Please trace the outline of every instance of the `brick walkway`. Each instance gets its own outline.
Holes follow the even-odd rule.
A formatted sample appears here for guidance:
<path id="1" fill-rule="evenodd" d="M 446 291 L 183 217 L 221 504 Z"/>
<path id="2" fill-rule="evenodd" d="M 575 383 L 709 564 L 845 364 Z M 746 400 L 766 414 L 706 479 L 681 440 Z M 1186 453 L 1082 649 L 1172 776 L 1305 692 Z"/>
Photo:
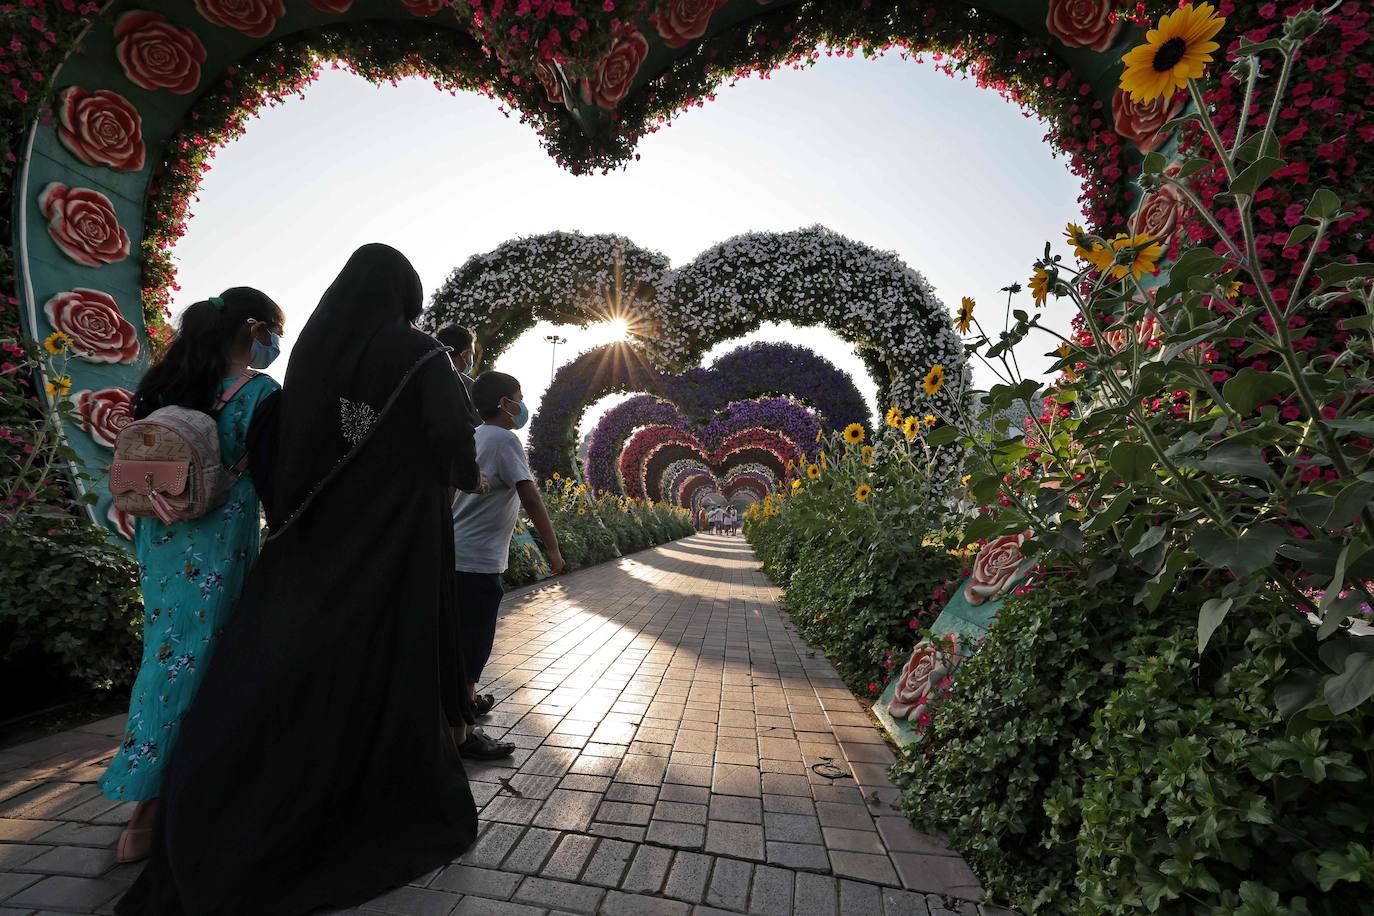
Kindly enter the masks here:
<path id="1" fill-rule="evenodd" d="M 980 892 L 974 874 L 941 840 L 915 832 L 895 807 L 897 793 L 884 773 L 893 756 L 870 719 L 824 659 L 802 642 L 777 604 L 778 595 L 743 540 L 699 535 L 514 594 L 505 601 L 487 685 L 502 700 L 485 729 L 519 745 L 509 766 L 473 765 L 469 771 L 483 829 L 473 849 L 459 861 L 372 901 L 356 912 L 448 916 L 536 916 L 545 912 L 702 915 L 714 913 L 963 916 L 1006 912 L 973 904 Z M 116 746 L 122 721 L 114 719 L 0 752 L 0 916 L 53 912 L 106 913 L 140 866 L 115 866 L 112 847 L 131 807 L 106 801 L 93 784 Z"/>

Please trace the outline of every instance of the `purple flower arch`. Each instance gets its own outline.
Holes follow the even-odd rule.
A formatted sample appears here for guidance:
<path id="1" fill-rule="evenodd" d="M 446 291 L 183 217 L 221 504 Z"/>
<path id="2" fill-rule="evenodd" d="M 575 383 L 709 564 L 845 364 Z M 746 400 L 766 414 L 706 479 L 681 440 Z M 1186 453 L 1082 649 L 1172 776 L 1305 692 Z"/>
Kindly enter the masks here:
<path id="1" fill-rule="evenodd" d="M 587 407 L 606 395 L 621 392 L 647 392 L 667 400 L 691 421 L 709 424 L 717 412 L 736 402 L 768 397 L 789 396 L 817 411 L 826 432 L 839 430 L 851 422 L 859 422 L 872 432 L 869 408 L 849 375 L 812 350 L 791 344 L 761 342 L 742 346 L 719 357 L 710 368 L 695 368 L 679 374 L 658 374 L 640 352 L 626 343 L 611 344 L 588 351 L 558 369 L 531 424 L 529 455 L 532 469 L 542 479 L 557 473 L 575 476 L 576 427 Z"/>

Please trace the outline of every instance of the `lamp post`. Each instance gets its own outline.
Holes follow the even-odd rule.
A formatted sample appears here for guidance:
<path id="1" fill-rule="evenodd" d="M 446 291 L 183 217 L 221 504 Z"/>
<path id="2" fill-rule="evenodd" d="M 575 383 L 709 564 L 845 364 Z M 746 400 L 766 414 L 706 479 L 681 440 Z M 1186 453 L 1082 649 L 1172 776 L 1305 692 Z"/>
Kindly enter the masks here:
<path id="1" fill-rule="evenodd" d="M 554 334 L 546 335 L 545 340 L 551 344 L 551 362 L 550 381 L 552 383 L 556 368 L 556 349 L 559 344 L 567 344 L 567 338 Z"/>

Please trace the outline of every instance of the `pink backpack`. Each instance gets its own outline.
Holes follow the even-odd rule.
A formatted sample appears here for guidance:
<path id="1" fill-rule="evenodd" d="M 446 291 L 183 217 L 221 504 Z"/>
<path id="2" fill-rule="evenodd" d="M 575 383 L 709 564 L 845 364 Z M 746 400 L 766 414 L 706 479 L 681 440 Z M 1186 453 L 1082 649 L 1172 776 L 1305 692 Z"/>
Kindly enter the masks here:
<path id="1" fill-rule="evenodd" d="M 232 468 L 226 468 L 221 460 L 217 415 L 257 373 L 247 370 L 218 400 L 210 413 L 177 406 L 163 407 L 124 428 L 117 437 L 108 481 L 115 507 L 133 516 L 155 517 L 167 524 L 199 518 L 224 502 L 232 485 L 240 478 L 248 460 L 247 452 Z"/>

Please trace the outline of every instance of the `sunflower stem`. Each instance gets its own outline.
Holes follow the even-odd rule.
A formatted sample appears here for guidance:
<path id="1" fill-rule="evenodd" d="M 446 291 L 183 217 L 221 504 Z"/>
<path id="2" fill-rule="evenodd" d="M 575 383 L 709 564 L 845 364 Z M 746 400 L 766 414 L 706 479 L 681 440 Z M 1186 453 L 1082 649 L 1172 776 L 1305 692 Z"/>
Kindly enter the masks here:
<path id="1" fill-rule="evenodd" d="M 1201 89 L 1196 80 L 1190 78 L 1187 85 L 1203 128 L 1220 159 L 1229 181 L 1234 181 L 1237 176 L 1234 161 L 1222 141 L 1208 110 L 1206 102 Z"/>

